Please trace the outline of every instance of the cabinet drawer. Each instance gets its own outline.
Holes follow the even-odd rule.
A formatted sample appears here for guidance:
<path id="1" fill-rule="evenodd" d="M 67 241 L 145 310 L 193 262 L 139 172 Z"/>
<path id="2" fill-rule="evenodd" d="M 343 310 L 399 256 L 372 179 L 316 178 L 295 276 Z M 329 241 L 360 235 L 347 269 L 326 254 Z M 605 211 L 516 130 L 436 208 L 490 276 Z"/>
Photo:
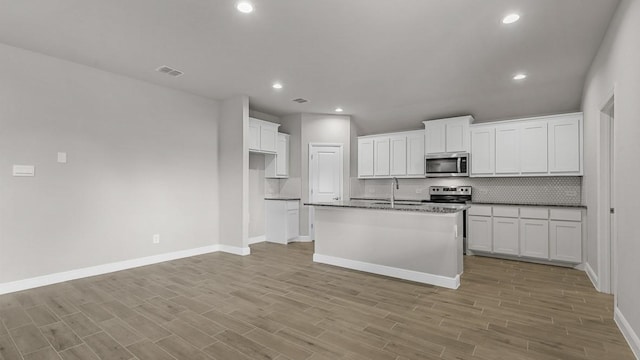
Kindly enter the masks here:
<path id="1" fill-rule="evenodd" d="M 520 216 L 521 218 L 532 219 L 548 219 L 549 217 L 549 210 L 546 208 L 520 208 Z"/>
<path id="2" fill-rule="evenodd" d="M 518 207 L 497 206 L 493 206 L 493 216 L 496 217 L 502 217 L 517 218 L 519 213 L 518 208 Z"/>
<path id="3" fill-rule="evenodd" d="M 483 216 L 491 216 L 492 212 L 492 207 L 490 206 L 474 205 L 467 210 L 468 215 Z"/>
<path id="4" fill-rule="evenodd" d="M 299 202 L 297 201 L 286 201 L 286 209 L 288 210 L 292 210 L 299 209 Z"/>
<path id="5" fill-rule="evenodd" d="M 577 221 L 582 221 L 582 214 L 581 210 L 565 209 L 550 209 L 550 216 L 551 220 Z"/>

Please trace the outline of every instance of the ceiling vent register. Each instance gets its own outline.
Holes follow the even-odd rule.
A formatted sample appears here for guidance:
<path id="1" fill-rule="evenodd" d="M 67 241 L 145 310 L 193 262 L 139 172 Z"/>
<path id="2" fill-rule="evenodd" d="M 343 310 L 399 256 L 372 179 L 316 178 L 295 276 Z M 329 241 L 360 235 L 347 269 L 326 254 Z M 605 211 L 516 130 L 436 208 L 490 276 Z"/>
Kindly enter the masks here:
<path id="1" fill-rule="evenodd" d="M 165 73 L 166 74 L 174 77 L 178 77 L 184 74 L 183 72 L 175 69 L 168 66 L 160 66 L 155 70 L 161 73 Z"/>
<path id="2" fill-rule="evenodd" d="M 309 101 L 303 98 L 298 98 L 291 100 L 297 103 L 305 103 Z"/>

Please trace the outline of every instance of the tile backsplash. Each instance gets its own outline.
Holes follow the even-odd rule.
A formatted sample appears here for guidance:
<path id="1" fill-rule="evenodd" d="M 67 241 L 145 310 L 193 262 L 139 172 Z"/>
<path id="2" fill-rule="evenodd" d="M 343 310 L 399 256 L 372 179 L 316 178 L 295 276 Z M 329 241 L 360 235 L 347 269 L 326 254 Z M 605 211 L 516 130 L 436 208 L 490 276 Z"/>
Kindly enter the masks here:
<path id="1" fill-rule="evenodd" d="M 581 197 L 582 177 L 518 177 L 516 178 L 446 178 L 438 179 L 434 178 L 418 179 L 399 179 L 400 190 L 396 190 L 396 198 L 400 199 L 429 200 L 429 186 L 473 186 L 472 201 L 478 202 L 522 204 L 575 205 L 581 205 Z M 373 179 L 363 180 L 351 177 L 351 198 L 385 198 L 391 195 L 391 179 Z"/>

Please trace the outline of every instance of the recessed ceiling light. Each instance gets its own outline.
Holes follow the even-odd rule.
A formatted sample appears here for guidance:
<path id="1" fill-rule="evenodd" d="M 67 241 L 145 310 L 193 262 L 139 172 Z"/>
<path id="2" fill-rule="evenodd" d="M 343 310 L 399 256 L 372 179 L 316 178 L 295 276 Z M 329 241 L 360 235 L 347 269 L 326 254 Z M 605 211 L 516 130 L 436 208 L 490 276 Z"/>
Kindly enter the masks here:
<path id="1" fill-rule="evenodd" d="M 277 82 L 275 83 L 271 86 L 275 89 L 282 89 L 283 87 L 284 86 L 280 83 Z"/>
<path id="2" fill-rule="evenodd" d="M 513 76 L 513 80 L 523 80 L 527 78 L 527 75 L 522 73 L 518 73 L 520 74 L 517 74 Z"/>
<path id="3" fill-rule="evenodd" d="M 335 110 L 335 112 L 343 112 L 343 109 L 339 107 L 338 106 Z"/>
<path id="4" fill-rule="evenodd" d="M 502 19 L 502 22 L 505 24 L 510 24 L 514 23 L 518 21 L 520 17 L 521 16 L 515 13 L 511 13 L 513 14 L 509 14 Z"/>
<path id="5" fill-rule="evenodd" d="M 236 8 L 237 6 L 237 10 L 243 13 L 250 13 L 254 10 L 253 6 L 250 2 L 246 1 L 242 1 L 238 3 L 237 2 Z"/>

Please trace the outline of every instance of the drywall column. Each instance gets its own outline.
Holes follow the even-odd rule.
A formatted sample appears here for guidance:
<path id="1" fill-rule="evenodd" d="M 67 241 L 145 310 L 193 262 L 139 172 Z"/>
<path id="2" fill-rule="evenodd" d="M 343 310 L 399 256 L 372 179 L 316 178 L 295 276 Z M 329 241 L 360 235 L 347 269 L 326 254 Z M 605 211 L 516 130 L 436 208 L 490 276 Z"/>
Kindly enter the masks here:
<path id="1" fill-rule="evenodd" d="M 249 179 L 248 120 L 249 108 L 248 97 L 243 95 L 224 100 L 221 105 L 218 138 L 219 147 L 218 152 L 219 195 L 220 219 L 220 238 L 221 250 L 242 255 L 248 255 L 250 251 L 248 246 L 249 212 L 248 208 L 249 204 Z"/>
<path id="2" fill-rule="evenodd" d="M 600 131 L 600 110 L 615 88 L 614 153 L 615 182 L 614 186 L 617 223 L 617 259 L 613 269 L 617 274 L 617 282 L 615 312 L 616 321 L 635 352 L 636 356 L 640 356 L 640 308 L 638 304 L 640 289 L 637 276 L 640 272 L 640 263 L 637 258 L 640 253 L 640 228 L 637 224 L 637 218 L 640 213 L 640 203 L 636 194 L 627 190 L 637 188 L 637 180 L 640 176 L 640 165 L 636 156 L 640 153 L 640 123 L 638 119 L 640 112 L 640 66 L 640 43 L 637 38 L 640 33 L 640 0 L 624 0 L 620 4 L 590 70 L 585 83 L 583 103 L 585 134 L 585 157 L 584 196 L 589 209 L 588 216 L 589 229 L 588 234 L 588 263 L 599 270 L 597 250 L 604 239 L 597 236 L 602 232 L 596 226 L 603 216 L 610 216 L 606 211 L 597 212 L 600 206 L 598 195 L 602 177 L 599 171 L 601 150 Z"/>

